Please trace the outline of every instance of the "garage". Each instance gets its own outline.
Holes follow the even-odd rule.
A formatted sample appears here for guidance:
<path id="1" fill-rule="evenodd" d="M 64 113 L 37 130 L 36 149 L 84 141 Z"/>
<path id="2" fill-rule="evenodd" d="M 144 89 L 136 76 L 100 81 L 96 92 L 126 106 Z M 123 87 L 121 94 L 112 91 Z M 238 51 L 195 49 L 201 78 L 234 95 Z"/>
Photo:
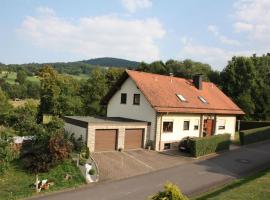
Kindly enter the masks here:
<path id="1" fill-rule="evenodd" d="M 142 148 L 143 146 L 143 141 L 144 133 L 143 129 L 126 129 L 125 132 L 125 136 L 124 149 L 135 149 Z"/>
<path id="2" fill-rule="evenodd" d="M 84 141 L 89 148 L 90 152 L 97 152 L 116 151 L 121 149 L 124 150 L 143 148 L 145 145 L 147 136 L 143 135 L 148 132 L 147 131 L 148 122 L 130 119 L 115 117 L 104 117 L 76 116 L 66 116 L 63 118 L 65 121 L 65 131 L 70 134 L 74 134 L 77 137 L 83 136 Z"/>
<path id="3" fill-rule="evenodd" d="M 117 130 L 115 129 L 99 129 L 95 130 L 95 151 L 112 151 L 116 150 L 117 146 Z"/>

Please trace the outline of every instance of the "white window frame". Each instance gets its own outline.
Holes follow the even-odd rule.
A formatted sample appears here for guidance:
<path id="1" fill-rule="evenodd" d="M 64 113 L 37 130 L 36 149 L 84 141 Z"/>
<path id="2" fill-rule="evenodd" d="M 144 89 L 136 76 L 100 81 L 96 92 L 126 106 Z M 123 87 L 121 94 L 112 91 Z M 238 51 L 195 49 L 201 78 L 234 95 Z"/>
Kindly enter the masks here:
<path id="1" fill-rule="evenodd" d="M 183 127 L 183 131 L 190 131 L 191 121 L 187 119 L 185 120 L 183 120 Z M 185 121 L 188 121 L 189 122 L 189 126 L 188 129 L 184 129 L 185 128 L 184 125 Z"/>
<path id="2" fill-rule="evenodd" d="M 166 120 L 162 121 L 162 132 L 166 134 L 168 134 L 173 133 L 174 127 L 174 120 Z M 171 122 L 173 124 L 172 131 L 171 132 L 163 131 L 164 126 L 164 122 Z"/>

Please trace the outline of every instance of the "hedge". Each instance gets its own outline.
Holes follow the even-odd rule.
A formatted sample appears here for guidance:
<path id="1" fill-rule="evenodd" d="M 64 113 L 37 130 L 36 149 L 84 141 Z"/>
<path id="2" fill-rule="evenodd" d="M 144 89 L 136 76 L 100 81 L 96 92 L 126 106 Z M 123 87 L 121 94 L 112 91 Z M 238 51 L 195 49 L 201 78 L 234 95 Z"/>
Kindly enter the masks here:
<path id="1" fill-rule="evenodd" d="M 240 130 L 243 131 L 241 130 L 246 130 L 250 129 L 259 128 L 263 127 L 270 126 L 270 121 L 245 121 L 241 120 L 240 123 Z M 236 129 L 238 126 L 237 124 Z M 238 121 L 237 122 L 238 124 Z"/>
<path id="2" fill-rule="evenodd" d="M 211 137 L 195 138 L 190 138 L 189 143 L 188 145 L 190 149 L 190 153 L 195 157 L 197 157 L 220 151 L 224 150 L 228 150 L 231 142 L 230 139 L 230 134 L 219 134 L 221 135 L 209 136 Z"/>
<path id="3" fill-rule="evenodd" d="M 266 126 L 268 127 L 257 128 L 248 130 L 240 131 L 239 135 L 240 141 L 241 144 L 244 145 L 261 141 L 270 139 L 270 126 Z"/>

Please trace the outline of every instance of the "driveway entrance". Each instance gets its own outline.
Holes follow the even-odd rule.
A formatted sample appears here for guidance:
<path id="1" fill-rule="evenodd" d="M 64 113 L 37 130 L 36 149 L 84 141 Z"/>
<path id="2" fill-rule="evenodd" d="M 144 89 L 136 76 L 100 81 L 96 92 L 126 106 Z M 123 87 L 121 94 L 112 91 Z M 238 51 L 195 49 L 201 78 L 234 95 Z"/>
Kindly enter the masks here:
<path id="1" fill-rule="evenodd" d="M 93 153 L 93 157 L 97 163 L 100 173 L 100 181 L 105 181 L 121 179 L 134 176 L 151 172 L 162 169 L 169 168 L 174 166 L 183 164 L 185 163 L 195 161 L 192 158 L 183 156 L 179 154 L 170 154 L 160 153 L 155 151 L 151 151 L 143 149 L 139 149 L 137 150 L 132 150 L 120 152 L 101 152 Z"/>

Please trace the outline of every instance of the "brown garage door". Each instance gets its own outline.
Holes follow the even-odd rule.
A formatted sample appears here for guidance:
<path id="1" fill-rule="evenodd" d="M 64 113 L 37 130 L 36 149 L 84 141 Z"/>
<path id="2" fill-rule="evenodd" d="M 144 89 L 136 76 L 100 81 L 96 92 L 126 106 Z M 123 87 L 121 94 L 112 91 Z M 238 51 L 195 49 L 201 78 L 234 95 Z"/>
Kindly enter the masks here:
<path id="1" fill-rule="evenodd" d="M 95 131 L 95 151 L 111 151 L 116 150 L 117 142 L 117 130 L 113 129 L 113 130 L 100 129 Z"/>
<path id="2" fill-rule="evenodd" d="M 125 132 L 125 140 L 124 149 L 131 149 L 142 148 L 143 140 L 143 129 L 126 129 Z"/>

